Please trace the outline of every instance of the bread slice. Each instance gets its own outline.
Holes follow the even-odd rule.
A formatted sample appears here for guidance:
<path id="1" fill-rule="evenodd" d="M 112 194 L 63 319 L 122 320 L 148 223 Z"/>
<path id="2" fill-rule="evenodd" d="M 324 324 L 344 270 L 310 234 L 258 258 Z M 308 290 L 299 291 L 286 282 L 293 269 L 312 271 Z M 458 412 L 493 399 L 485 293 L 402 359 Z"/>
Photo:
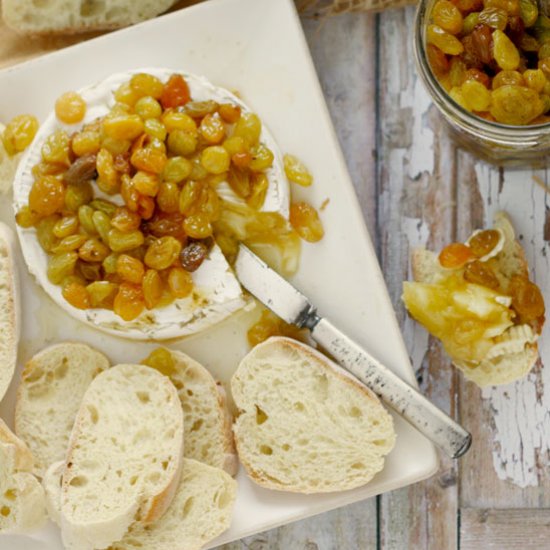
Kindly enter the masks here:
<path id="1" fill-rule="evenodd" d="M 180 479 L 183 450 L 183 414 L 176 390 L 170 380 L 153 369 L 142 365 L 123 364 L 104 371 L 93 380 L 85 394 L 76 418 L 70 440 L 62 482 L 61 505 L 61 526 L 63 541 L 68 549 L 89 549 L 100 550 L 123 538 L 131 524 L 138 520 L 148 524 L 161 517 L 171 503 Z"/>
<path id="2" fill-rule="evenodd" d="M 20 153 L 13 155 L 8 154 L 3 144 L 1 137 L 5 129 L 4 125 L 0 123 L 0 194 L 5 194 L 11 190 L 18 164 L 22 154 Z"/>
<path id="3" fill-rule="evenodd" d="M 153 524 L 146 526 L 139 522 L 132 525 L 129 531 L 121 541 L 113 544 L 110 550 L 174 550 L 178 549 L 199 550 L 207 543 L 229 528 L 236 496 L 237 483 L 226 472 L 191 459 L 184 459 L 181 480 L 172 504 L 164 515 Z M 63 463 L 59 463 L 50 467 L 43 480 L 46 489 L 48 511 L 54 522 L 59 523 L 59 501 L 61 489 L 60 481 Z"/>
<path id="4" fill-rule="evenodd" d="M 103 354 L 83 343 L 67 342 L 54 345 L 39 352 L 26 363 L 18 390 L 15 411 L 15 432 L 30 448 L 35 458 L 35 474 L 41 477 L 51 464 L 65 458 L 73 424 L 84 394 L 94 377 L 109 367 L 109 361 Z"/>
<path id="5" fill-rule="evenodd" d="M 2 400 L 8 389 L 14 374 L 17 360 L 17 349 L 20 332 L 20 309 L 18 284 L 14 254 L 15 245 L 14 234 L 8 226 L 0 222 L 0 401 Z"/>
<path id="6" fill-rule="evenodd" d="M 284 337 L 273 337 L 254 348 L 241 362 L 231 381 L 232 395 L 240 413 L 234 425 L 235 440 L 239 457 L 251 479 L 264 487 L 292 492 L 313 493 L 341 491 L 361 486 L 370 481 L 384 466 L 384 458 L 394 446 L 395 438 L 392 418 L 372 392 L 320 353 L 302 343 Z"/>
<path id="7" fill-rule="evenodd" d="M 193 459 L 224 470 L 233 476 L 237 473 L 238 463 L 233 439 L 232 426 L 233 419 L 227 407 L 225 391 L 221 385 L 217 383 L 206 368 L 182 352 L 157 347 L 149 357 L 142 362 L 168 376 L 178 391 L 184 414 L 184 425 L 185 457 Z"/>
<path id="8" fill-rule="evenodd" d="M 177 0 L 42 0 L 2 0 L 2 15 L 7 25 L 19 32 L 36 35 L 41 34 L 72 34 L 90 31 L 115 29 L 131 25 L 151 18 L 168 10 Z"/>
<path id="9" fill-rule="evenodd" d="M 462 371 L 467 379 L 482 387 L 496 385 L 507 384 L 523 377 L 529 372 L 538 359 L 537 334 L 541 327 L 532 327 L 528 325 L 514 325 L 506 328 L 500 333 L 495 335 L 484 359 L 477 362 L 465 361 L 450 354 L 454 365 Z M 488 261 L 497 277 L 504 295 L 508 290 L 513 276 L 528 277 L 528 266 L 523 249 L 516 239 L 512 223 L 505 212 L 496 212 L 494 220 L 494 228 L 500 231 L 503 237 L 502 248 L 495 256 Z M 414 281 L 419 283 L 436 284 L 449 276 L 449 271 L 441 267 L 436 254 L 423 248 L 419 248 L 412 251 L 411 262 Z"/>
<path id="10" fill-rule="evenodd" d="M 15 534 L 24 533 L 40 527 L 46 521 L 45 496 L 44 491 L 39 482 L 30 472 L 33 466 L 33 457 L 26 445 L 13 434 L 0 418 L 0 534 Z"/>

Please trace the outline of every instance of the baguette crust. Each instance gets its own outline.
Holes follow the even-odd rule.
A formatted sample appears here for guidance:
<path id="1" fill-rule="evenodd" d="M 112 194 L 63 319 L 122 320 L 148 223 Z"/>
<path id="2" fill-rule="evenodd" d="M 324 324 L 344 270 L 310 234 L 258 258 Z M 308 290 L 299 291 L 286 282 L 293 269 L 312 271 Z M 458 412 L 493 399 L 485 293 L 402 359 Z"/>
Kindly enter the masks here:
<path id="1" fill-rule="evenodd" d="M 122 540 L 114 543 L 109 550 L 173 550 L 177 548 L 188 550 L 200 550 L 205 544 L 219 535 L 230 526 L 233 508 L 236 497 L 237 483 L 226 472 L 191 459 L 184 458 L 182 462 L 182 476 L 172 504 L 162 518 L 147 526 L 140 522 L 134 523 Z M 61 487 L 60 482 L 63 470 L 63 463 L 58 463 L 49 468 L 43 482 L 46 493 L 47 505 L 50 516 L 55 523 L 59 522 Z"/>
<path id="2" fill-rule="evenodd" d="M 0 340 L 0 402 L 5 396 L 14 374 L 17 361 L 17 348 L 20 335 L 20 313 L 19 290 L 14 254 L 15 240 L 13 232 L 4 223 L 0 222 L 0 281 L 3 287 L 0 299 L 0 325 L 2 329 L 2 334 Z"/>
<path id="3" fill-rule="evenodd" d="M 506 384 L 513 382 L 523 377 L 533 368 L 539 357 L 538 346 L 536 342 L 527 342 L 524 347 L 523 351 L 510 353 L 486 359 L 478 364 L 468 364 L 451 357 L 454 366 L 463 372 L 466 378 L 481 387 Z M 505 238 L 505 243 L 502 250 L 495 259 L 496 268 L 495 273 L 503 290 L 507 292 L 512 276 L 528 277 L 529 273 L 528 263 L 523 248 L 515 236 L 511 220 L 505 212 L 499 212 L 495 214 L 494 224 L 503 234 Z M 433 283 L 445 276 L 448 272 L 440 266 L 437 255 L 423 248 L 417 248 L 411 252 L 411 265 L 414 282 Z"/>
<path id="4" fill-rule="evenodd" d="M 243 359 L 231 381 L 232 394 L 240 413 L 234 425 L 235 440 L 240 460 L 251 479 L 258 484 L 269 489 L 308 494 L 349 490 L 366 484 L 379 471 L 383 468 L 384 456 L 390 452 L 396 442 L 392 418 L 372 391 L 320 353 L 306 345 L 286 337 L 272 337 L 257 346 Z M 255 375 L 261 376 L 267 366 L 264 360 L 261 373 L 250 369 L 251 365 L 262 360 L 257 357 L 265 354 L 271 359 L 273 353 L 288 353 L 297 358 L 293 365 L 288 366 L 289 377 L 294 367 L 308 365 L 301 373 L 307 376 L 326 378 L 327 384 L 335 388 L 333 397 L 344 396 L 347 400 L 341 407 L 353 404 L 352 411 L 354 419 L 350 423 L 340 409 L 326 412 L 331 420 L 310 414 L 308 407 L 317 397 L 307 394 L 310 388 L 304 385 L 302 399 L 305 404 L 296 415 L 294 407 L 287 405 L 283 413 L 278 410 L 277 426 L 270 429 L 282 429 L 288 438 L 287 450 L 283 444 L 283 454 L 269 447 L 267 453 L 270 458 L 276 455 L 277 465 L 262 463 L 252 449 L 256 446 L 257 426 L 266 424 L 257 420 L 258 410 L 266 407 L 262 400 L 267 400 L 261 390 L 253 391 L 248 385 L 253 384 Z M 299 465 L 286 458 L 290 448 L 295 445 L 301 445 L 299 439 L 306 434 L 301 431 L 300 422 L 309 422 L 310 433 L 305 437 L 314 445 L 316 437 L 322 438 L 341 423 L 344 427 L 331 444 L 340 461 L 330 466 L 326 465 L 327 458 L 319 459 L 323 452 L 307 455 L 308 448 L 304 448 L 303 462 Z M 351 435 L 356 430 L 361 433 L 366 448 L 351 457 L 357 442 Z M 285 374 L 278 373 L 278 383 L 286 394 L 291 386 L 299 387 L 301 380 L 294 381 L 280 380 Z M 331 399 L 327 396 L 320 406 L 327 411 L 331 405 Z M 313 478 L 305 471 L 310 467 L 315 471 Z M 346 470 L 346 464 L 351 461 L 351 470 Z M 265 411 L 266 415 L 271 418 L 271 412 Z M 330 479 L 332 472 L 337 474 Z"/>
<path id="5" fill-rule="evenodd" d="M 161 351 L 166 354 L 165 363 L 158 367 L 159 371 L 168 376 L 176 388 L 184 411 L 185 443 L 185 457 L 199 461 L 214 467 L 223 469 L 232 476 L 237 473 L 238 465 L 232 429 L 233 419 L 228 407 L 224 388 L 216 381 L 205 367 L 181 351 L 160 348 L 157 352 Z M 154 361 L 150 361 L 152 368 L 157 368 Z M 144 359 L 143 363 L 148 364 L 148 359 Z"/>

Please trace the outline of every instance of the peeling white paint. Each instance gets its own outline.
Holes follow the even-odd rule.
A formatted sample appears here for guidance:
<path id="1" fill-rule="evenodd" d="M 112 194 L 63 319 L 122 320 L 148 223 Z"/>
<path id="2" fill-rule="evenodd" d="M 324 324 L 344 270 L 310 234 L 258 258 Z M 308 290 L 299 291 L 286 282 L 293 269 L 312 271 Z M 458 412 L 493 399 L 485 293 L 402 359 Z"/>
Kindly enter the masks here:
<path id="1" fill-rule="evenodd" d="M 400 241 L 400 251 L 393 245 L 395 257 L 386 259 L 387 276 L 389 289 L 401 289 L 402 280 L 391 280 L 403 271 L 396 269 L 399 259 L 410 258 L 410 252 L 413 248 L 426 245 L 430 236 L 429 227 L 418 218 L 404 217 L 400 220 L 391 220 L 391 216 L 399 216 L 400 212 L 395 207 L 395 201 L 401 201 L 407 180 L 420 178 L 423 173 L 432 173 L 434 168 L 434 132 L 426 121 L 432 103 L 415 70 L 405 74 L 398 70 L 387 71 L 388 89 L 399 91 L 399 112 L 405 117 L 412 117 L 410 143 L 403 143 L 404 148 L 394 147 L 390 149 L 387 179 L 388 184 L 380 198 L 381 217 L 389 227 L 401 227 L 405 237 Z M 429 336 L 425 329 L 413 320 L 410 316 L 406 316 L 402 326 L 403 335 L 415 372 L 420 368 L 428 349 Z M 403 62 L 399 48 L 388 48 L 386 54 L 387 63 L 393 67 L 401 67 Z M 414 11 L 409 9 L 405 14 L 409 32 L 408 43 L 412 43 Z M 392 122 L 399 128 L 398 118 Z M 409 266 L 408 280 L 412 279 Z M 386 250 L 386 254 L 392 254 L 392 250 Z M 397 136 L 399 140 L 404 136 Z"/>
<path id="2" fill-rule="evenodd" d="M 543 456 L 550 451 L 550 368 L 543 368 L 538 372 L 532 372 L 525 378 L 513 384 L 485 389 L 482 394 L 490 403 L 494 421 L 494 437 L 493 464 L 498 477 L 503 480 L 508 480 L 520 487 L 537 486 L 543 473 L 543 466 L 537 463 L 537 456 Z M 505 210 L 510 214 L 518 235 L 524 237 L 522 241 L 531 270 L 531 275 L 542 290 L 548 307 L 550 304 L 550 282 L 549 263 L 550 245 L 544 239 L 545 212 L 548 206 L 548 197 L 543 188 L 533 180 L 534 173 L 547 183 L 545 172 L 539 174 L 528 171 L 505 171 L 501 182 L 498 170 L 480 163 L 476 168 L 480 192 L 485 204 L 485 225 L 490 224 L 494 213 L 499 210 Z M 550 324 L 546 323 L 539 345 L 542 364 L 550 362 Z"/>
<path id="3" fill-rule="evenodd" d="M 410 355 L 412 364 L 415 372 L 420 368 L 425 355 L 428 349 L 429 335 L 425 329 L 411 317 L 407 316 L 404 321 L 402 328 L 403 336 Z M 406 256 L 410 258 L 410 252 L 417 247 L 425 246 L 430 236 L 429 227 L 421 219 L 403 217 L 402 222 L 402 226 L 408 241 L 409 254 Z M 410 266 L 409 264 L 408 276 L 408 280 L 412 280 L 412 275 Z"/>

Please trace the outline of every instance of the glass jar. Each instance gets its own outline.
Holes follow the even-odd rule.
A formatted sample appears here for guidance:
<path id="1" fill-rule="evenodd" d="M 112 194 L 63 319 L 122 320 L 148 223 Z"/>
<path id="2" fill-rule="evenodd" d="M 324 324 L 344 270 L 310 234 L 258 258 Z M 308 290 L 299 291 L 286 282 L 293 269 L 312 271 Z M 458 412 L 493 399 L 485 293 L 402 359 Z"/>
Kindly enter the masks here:
<path id="1" fill-rule="evenodd" d="M 439 83 L 432 71 L 426 53 L 426 32 L 433 6 L 436 0 L 420 0 L 415 17 L 414 51 L 417 69 L 436 106 L 450 126 L 454 137 L 460 145 L 486 160 L 499 165 L 544 167 L 550 163 L 550 123 L 537 125 L 513 126 L 485 120 L 464 109 L 451 98 L 449 94 Z"/>

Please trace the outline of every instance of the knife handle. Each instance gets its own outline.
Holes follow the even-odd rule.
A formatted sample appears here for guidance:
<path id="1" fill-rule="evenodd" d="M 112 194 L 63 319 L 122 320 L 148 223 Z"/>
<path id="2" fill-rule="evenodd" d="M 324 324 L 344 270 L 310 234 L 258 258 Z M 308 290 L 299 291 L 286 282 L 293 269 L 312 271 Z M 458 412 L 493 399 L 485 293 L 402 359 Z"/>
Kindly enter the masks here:
<path id="1" fill-rule="evenodd" d="M 423 434 L 453 458 L 461 457 L 469 448 L 471 443 L 471 434 L 438 408 L 419 392 L 374 358 L 355 342 L 344 334 L 329 321 L 323 318 L 318 320 L 311 328 L 311 336 L 322 346 L 347 370 L 367 386 L 398 413 Z"/>

